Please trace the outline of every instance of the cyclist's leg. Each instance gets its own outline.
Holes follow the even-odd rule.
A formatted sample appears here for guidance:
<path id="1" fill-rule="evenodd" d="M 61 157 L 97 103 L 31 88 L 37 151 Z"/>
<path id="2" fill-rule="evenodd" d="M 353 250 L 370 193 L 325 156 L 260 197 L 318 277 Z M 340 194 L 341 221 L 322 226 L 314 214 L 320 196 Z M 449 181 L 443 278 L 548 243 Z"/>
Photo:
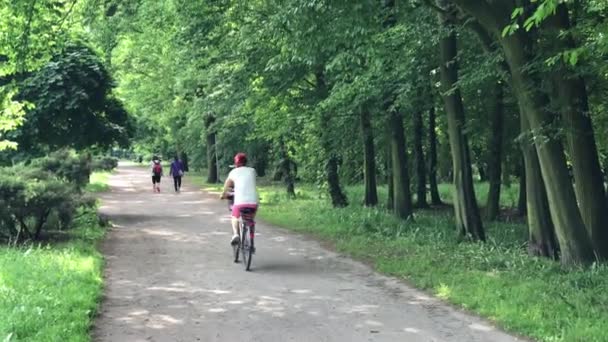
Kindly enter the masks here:
<path id="1" fill-rule="evenodd" d="M 240 206 L 236 205 L 233 205 L 232 208 L 231 223 L 233 234 L 231 241 L 232 244 L 238 243 L 240 235 L 239 233 L 240 231 L 240 219 L 239 221 L 240 215 Z"/>

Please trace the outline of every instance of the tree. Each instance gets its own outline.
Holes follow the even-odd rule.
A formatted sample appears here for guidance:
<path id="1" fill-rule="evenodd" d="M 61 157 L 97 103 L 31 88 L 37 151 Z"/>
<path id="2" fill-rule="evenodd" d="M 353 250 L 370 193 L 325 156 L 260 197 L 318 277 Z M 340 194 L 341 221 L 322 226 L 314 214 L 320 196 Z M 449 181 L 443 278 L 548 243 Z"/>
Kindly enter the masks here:
<path id="1" fill-rule="evenodd" d="M 534 73 L 527 67 L 532 58 L 527 54 L 535 50 L 531 37 L 520 30 L 507 34 L 503 34 L 504 28 L 509 25 L 509 19 L 515 8 L 511 4 L 501 3 L 490 4 L 485 1 L 480 2 L 468 0 L 453 0 L 453 2 L 476 19 L 499 43 L 503 51 L 511 73 L 513 90 L 522 108 L 522 115 L 526 115 L 531 128 L 535 132 L 542 132 L 551 123 L 551 113 L 547 113 L 545 109 L 548 102 L 546 95 L 539 93 Z M 571 185 L 567 169 L 562 145 L 556 138 L 544 133 L 542 137 L 543 142 L 535 144 L 546 189 L 552 217 L 561 250 L 561 261 L 566 264 L 589 263 L 595 259 L 590 239 L 587 235 L 581 215 L 577 208 L 574 191 Z"/>
<path id="2" fill-rule="evenodd" d="M 34 107 L 26 112 L 24 125 L 12 133 L 23 151 L 39 152 L 46 148 L 71 147 L 81 149 L 95 145 L 106 147 L 115 143 L 127 145 L 132 129 L 127 113 L 120 102 L 112 95 L 113 81 L 101 62 L 91 49 L 77 45 L 66 46 L 61 53 L 53 57 L 52 60 L 25 80 L 20 87 L 19 99 L 34 104 Z"/>
<path id="3" fill-rule="evenodd" d="M 215 121 L 215 117 L 211 114 L 208 114 L 205 119 L 206 138 L 207 158 L 207 162 L 208 170 L 207 183 L 217 183 L 219 180 L 218 175 L 218 171 L 216 145 L 216 134 L 214 125 Z"/>
<path id="4" fill-rule="evenodd" d="M 457 227 L 460 235 L 475 240 L 485 240 L 485 234 L 481 220 L 473 186 L 471 163 L 467 138 L 463 132 L 464 116 L 464 110 L 459 88 L 454 86 L 458 80 L 458 65 L 456 61 L 457 50 L 456 41 L 456 34 L 450 17 L 444 14 L 439 14 L 439 22 L 449 31 L 440 40 L 441 62 L 440 69 L 442 90 L 446 113 L 448 118 L 449 134 L 452 155 L 454 175 L 454 207 Z M 453 11 L 445 1 L 439 1 L 438 4 L 447 11 Z"/>

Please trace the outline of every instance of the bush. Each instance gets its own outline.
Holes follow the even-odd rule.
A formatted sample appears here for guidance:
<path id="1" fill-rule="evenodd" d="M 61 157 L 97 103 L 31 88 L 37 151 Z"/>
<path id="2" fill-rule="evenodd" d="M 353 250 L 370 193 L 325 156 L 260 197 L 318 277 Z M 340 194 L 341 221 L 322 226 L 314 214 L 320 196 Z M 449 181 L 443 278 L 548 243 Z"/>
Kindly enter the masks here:
<path id="1" fill-rule="evenodd" d="M 90 164 L 86 157 L 81 157 L 65 152 L 58 152 L 47 157 L 34 160 L 28 165 L 0 168 L 0 236 L 9 240 L 18 241 L 30 239 L 39 239 L 44 229 L 64 230 L 70 228 L 75 214 L 80 206 L 92 207 L 95 201 L 83 194 L 82 189 L 87 184 L 90 173 Z"/>
<path id="2" fill-rule="evenodd" d="M 33 160 L 30 165 L 33 166 L 33 173 L 42 171 L 51 173 L 63 180 L 73 184 L 76 186 L 77 190 L 81 191 L 89 182 L 89 178 L 92 171 L 91 164 L 87 156 L 79 156 L 66 150 L 63 150 L 53 153 L 46 157 Z"/>
<path id="3" fill-rule="evenodd" d="M 111 171 L 115 169 L 118 165 L 118 159 L 113 157 L 108 157 L 105 156 L 101 157 L 97 157 L 93 159 L 92 166 L 92 170 L 95 171 Z"/>

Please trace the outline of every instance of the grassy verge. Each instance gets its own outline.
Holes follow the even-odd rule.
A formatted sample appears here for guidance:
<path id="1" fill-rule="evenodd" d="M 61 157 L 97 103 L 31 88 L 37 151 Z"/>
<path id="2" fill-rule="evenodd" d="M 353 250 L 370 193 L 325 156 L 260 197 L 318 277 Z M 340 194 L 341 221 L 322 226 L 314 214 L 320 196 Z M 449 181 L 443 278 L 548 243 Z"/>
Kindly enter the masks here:
<path id="1" fill-rule="evenodd" d="M 63 234 L 58 235 L 61 239 L 18 247 L 0 246 L 0 341 L 89 341 L 91 325 L 97 310 L 102 291 L 102 275 L 103 259 L 97 248 L 97 243 L 104 237 L 105 229 L 99 225 L 99 221 L 95 209 L 81 209 L 73 224 L 75 228 Z M 91 183 L 86 189 L 90 192 L 99 192 L 108 190 L 109 172 L 94 172 L 91 177 Z"/>
<path id="2" fill-rule="evenodd" d="M 261 186 L 262 205 L 259 217 L 270 223 L 332 242 L 340 252 L 370 263 L 380 272 L 398 277 L 445 300 L 492 320 L 505 329 L 543 341 L 608 341 L 608 331 L 604 328 L 608 319 L 608 267 L 601 266 L 590 269 L 565 271 L 558 264 L 548 260 L 528 257 L 525 250 L 527 231 L 525 225 L 513 223 L 498 223 L 486 224 L 489 240 L 486 244 L 457 243 L 453 229 L 452 210 L 418 211 L 413 222 L 403 222 L 386 213 L 383 209 L 368 209 L 359 205 L 364 190 L 359 186 L 346 188 L 352 206 L 344 209 L 332 209 L 324 195 L 311 186 L 299 187 L 297 200 L 287 200 L 282 187 Z M 514 186 L 504 190 L 501 203 L 506 206 L 516 202 L 518 188 Z M 444 200 L 450 201 L 450 185 L 442 185 L 440 190 Z M 477 184 L 478 198 L 483 201 L 487 185 Z M 218 190 L 217 185 L 205 185 L 206 190 Z M 386 198 L 386 190 L 380 187 L 380 198 Z"/>
<path id="3" fill-rule="evenodd" d="M 50 245 L 34 245 L 18 248 L 0 247 L 0 341 L 89 341 L 89 329 L 96 311 L 102 288 L 102 257 L 95 247 L 96 243 L 104 235 L 104 230 L 99 226 L 96 213 L 91 210 L 82 213 L 75 223 L 78 228 L 69 232 L 67 241 Z"/>
<path id="4" fill-rule="evenodd" d="M 96 171 L 91 174 L 90 179 L 90 183 L 86 186 L 86 191 L 93 193 L 105 192 L 109 190 L 109 186 L 108 182 L 111 172 L 104 171 L 100 172 Z"/>

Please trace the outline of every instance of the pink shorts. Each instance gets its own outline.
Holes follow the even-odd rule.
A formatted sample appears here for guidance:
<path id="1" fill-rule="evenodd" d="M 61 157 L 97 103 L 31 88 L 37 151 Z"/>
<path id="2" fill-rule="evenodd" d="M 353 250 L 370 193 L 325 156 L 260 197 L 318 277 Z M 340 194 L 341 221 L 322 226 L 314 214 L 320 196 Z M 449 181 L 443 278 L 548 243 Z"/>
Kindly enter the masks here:
<path id="1" fill-rule="evenodd" d="M 251 216 L 255 216 L 255 212 L 257 211 L 257 207 L 259 207 L 255 204 L 241 204 L 239 205 L 233 205 L 232 208 L 232 216 L 236 218 L 238 218 L 242 215 L 240 213 L 241 209 L 252 209 L 253 211 L 253 215 Z"/>

